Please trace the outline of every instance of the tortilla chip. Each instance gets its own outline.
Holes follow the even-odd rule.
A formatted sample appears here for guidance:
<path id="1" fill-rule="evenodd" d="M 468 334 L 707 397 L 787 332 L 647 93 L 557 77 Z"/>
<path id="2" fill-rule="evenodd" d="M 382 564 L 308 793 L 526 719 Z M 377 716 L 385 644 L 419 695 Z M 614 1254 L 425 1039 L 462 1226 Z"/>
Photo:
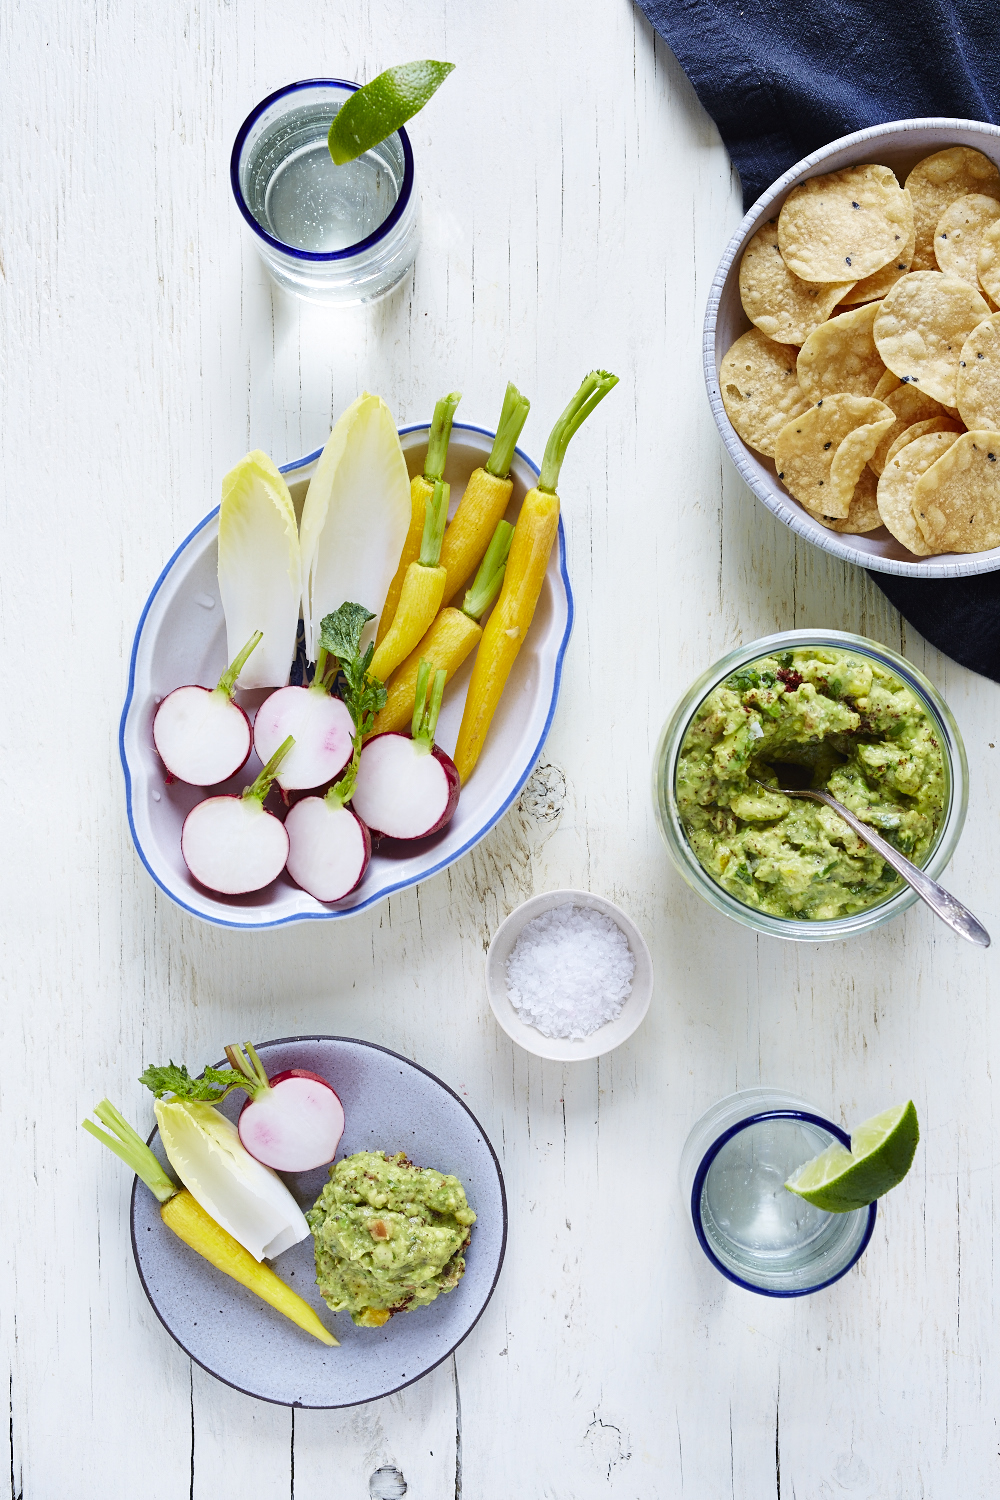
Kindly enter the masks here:
<path id="1" fill-rule="evenodd" d="M 913 500 L 913 513 L 926 543 L 933 552 L 967 553 L 987 550 L 1000 545 L 1000 431 L 969 431 L 958 437 L 942 456 L 918 479 Z"/>
<path id="2" fill-rule="evenodd" d="M 901 276 L 911 270 L 915 248 L 915 228 L 911 228 L 909 236 L 904 241 L 901 233 L 896 251 L 888 263 L 878 271 L 858 282 L 853 289 L 842 298 L 840 304 L 845 307 L 882 299 Z"/>
<path id="3" fill-rule="evenodd" d="M 984 194 L 972 193 L 957 199 L 946 208 L 936 227 L 934 244 L 937 261 L 940 270 L 966 281 L 982 294 L 978 273 L 978 260 L 982 237 L 986 229 L 1000 218 L 1000 202 Z"/>
<path id="4" fill-rule="evenodd" d="M 919 556 L 930 556 L 933 550 L 927 543 L 917 523 L 913 510 L 916 486 L 919 479 L 959 438 L 955 433 L 937 432 L 919 437 L 901 449 L 886 467 L 878 483 L 877 504 L 883 522 L 894 537 L 911 552 Z"/>
<path id="5" fill-rule="evenodd" d="M 883 523 L 877 504 L 877 479 L 866 464 L 863 469 L 851 500 L 850 507 L 847 517 L 839 520 L 820 514 L 814 518 L 833 531 L 844 533 L 863 534 L 879 528 Z"/>
<path id="6" fill-rule="evenodd" d="M 990 312 L 982 296 L 964 280 L 940 272 L 920 271 L 908 274 L 900 279 L 879 305 L 874 324 L 874 339 L 883 363 L 906 383 L 912 383 L 945 405 L 956 406 L 957 380 L 961 350 L 969 334 Z"/>
<path id="7" fill-rule="evenodd" d="M 719 367 L 719 384 L 726 412 L 741 439 L 761 454 L 772 457 L 777 434 L 788 421 L 806 410 L 811 403 L 802 393 L 796 380 L 796 357 L 799 351 L 795 346 L 776 343 L 754 327 L 739 338 L 726 353 Z"/>
<path id="8" fill-rule="evenodd" d="M 891 261 L 901 244 L 907 244 L 912 224 L 913 206 L 889 167 L 866 163 L 812 178 L 792 189 L 782 206 L 777 223 L 780 252 L 792 273 L 810 282 L 831 283 L 851 276 L 857 280 L 877 272 Z"/>
<path id="9" fill-rule="evenodd" d="M 962 349 L 957 387 L 959 412 L 968 430 L 987 430 L 1000 429 L 1000 313 L 996 313 L 982 322 L 970 335 Z"/>
<path id="10" fill-rule="evenodd" d="M 799 352 L 797 363 L 798 383 L 804 394 L 813 402 L 828 394 L 845 393 L 871 397 L 886 369 L 874 343 L 872 331 L 877 304 L 873 304 L 831 318 L 810 334 Z"/>
<path id="11" fill-rule="evenodd" d="M 1000 169 L 980 151 L 957 145 L 926 157 L 912 169 L 904 184 L 913 202 L 916 237 L 913 270 L 934 270 L 937 264 L 934 247 L 935 231 L 945 209 L 957 199 L 969 194 L 981 194 L 1000 200 Z"/>
<path id="12" fill-rule="evenodd" d="M 893 372 L 886 370 L 880 379 L 873 393 L 874 399 L 883 400 L 890 393 L 900 388 L 903 382 Z"/>
<path id="13" fill-rule="evenodd" d="M 1000 303 L 1000 219 L 983 230 L 977 262 L 977 269 L 981 286 L 994 302 Z"/>
<path id="14" fill-rule="evenodd" d="M 894 414 L 886 405 L 873 399 L 847 394 L 836 394 L 823 399 L 783 427 L 777 437 L 774 458 L 779 477 L 789 492 L 813 514 L 839 519 L 846 519 L 861 471 L 876 448 L 878 441 L 894 420 Z"/>
<path id="15" fill-rule="evenodd" d="M 889 448 L 906 429 L 918 421 L 946 415 L 946 411 L 942 404 L 927 396 L 917 386 L 900 384 L 898 388 L 878 398 L 895 413 L 896 421 L 883 438 L 869 462 L 874 474 L 879 477 L 884 469 Z"/>
<path id="16" fill-rule="evenodd" d="M 812 331 L 826 320 L 844 292 L 854 285 L 849 281 L 820 285 L 803 281 L 789 270 L 778 249 L 777 220 L 771 220 L 760 228 L 748 243 L 741 262 L 739 280 L 741 300 L 747 316 L 768 337 L 780 343 L 801 345 Z"/>
<path id="17" fill-rule="evenodd" d="M 883 469 L 891 464 L 896 455 L 904 446 L 920 437 L 932 432 L 944 432 L 959 433 L 964 430 L 960 422 L 942 411 L 942 416 L 928 418 L 917 422 L 908 427 L 893 441 L 886 454 Z"/>

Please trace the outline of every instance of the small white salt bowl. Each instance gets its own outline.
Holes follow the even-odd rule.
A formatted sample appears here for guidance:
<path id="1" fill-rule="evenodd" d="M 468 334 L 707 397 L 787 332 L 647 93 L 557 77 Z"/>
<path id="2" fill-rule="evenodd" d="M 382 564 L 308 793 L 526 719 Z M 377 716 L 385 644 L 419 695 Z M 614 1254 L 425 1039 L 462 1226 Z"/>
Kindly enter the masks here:
<path id="1" fill-rule="evenodd" d="M 491 1007 L 499 1025 L 519 1046 L 540 1057 L 561 1062 L 588 1060 L 609 1052 L 629 1038 L 646 1016 L 653 990 L 653 966 L 648 947 L 639 929 L 621 909 L 603 897 L 585 891 L 565 889 L 549 892 L 530 898 L 511 913 L 494 934 L 486 956 L 486 986 Z M 506 963 L 524 926 L 543 913 L 566 904 L 598 910 L 617 925 L 626 938 L 635 962 L 631 991 L 617 1017 L 581 1040 L 546 1036 L 534 1027 L 521 1021 L 508 996 Z"/>

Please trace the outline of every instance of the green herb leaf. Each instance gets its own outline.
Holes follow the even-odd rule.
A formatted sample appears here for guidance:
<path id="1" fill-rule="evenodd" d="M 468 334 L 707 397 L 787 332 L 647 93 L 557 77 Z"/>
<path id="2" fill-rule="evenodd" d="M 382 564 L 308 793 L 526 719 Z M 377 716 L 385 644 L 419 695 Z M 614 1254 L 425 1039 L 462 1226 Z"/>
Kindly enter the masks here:
<path id="1" fill-rule="evenodd" d="M 321 623 L 321 644 L 344 665 L 349 661 L 353 661 L 359 656 L 361 635 L 365 625 L 376 616 L 358 603 L 345 602 L 335 611 L 325 616 Z"/>
<path id="2" fill-rule="evenodd" d="M 370 643 L 363 655 L 359 656 L 361 635 L 365 625 L 375 617 L 364 606 L 346 601 L 339 609 L 324 617 L 321 624 L 321 645 L 338 659 L 344 680 L 343 698 L 362 740 L 370 733 L 373 719 L 387 701 L 387 691 L 379 679 L 368 675 L 374 652 L 374 643 Z"/>
<path id="3" fill-rule="evenodd" d="M 206 1068 L 202 1077 L 196 1080 L 191 1077 L 185 1065 L 176 1065 L 172 1061 L 167 1065 L 148 1067 L 138 1080 L 153 1092 L 156 1098 L 171 1094 L 180 1099 L 186 1099 L 217 1102 L 233 1088 L 244 1085 L 246 1081 L 240 1073 L 230 1069 L 221 1070 L 210 1067 Z"/>

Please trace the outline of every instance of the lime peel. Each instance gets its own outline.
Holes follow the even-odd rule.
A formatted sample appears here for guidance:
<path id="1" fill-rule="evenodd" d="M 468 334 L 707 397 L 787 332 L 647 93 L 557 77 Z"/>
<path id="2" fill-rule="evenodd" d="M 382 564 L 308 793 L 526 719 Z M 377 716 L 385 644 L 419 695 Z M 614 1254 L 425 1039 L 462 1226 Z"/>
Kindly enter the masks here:
<path id="1" fill-rule="evenodd" d="M 328 145 L 333 161 L 338 165 L 343 165 L 373 148 L 399 128 L 425 105 L 454 67 L 452 63 L 429 60 L 423 60 L 389 68 L 352 94 L 335 116 L 328 135 Z"/>
<path id="2" fill-rule="evenodd" d="M 887 1110 L 858 1126 L 852 1133 L 850 1152 L 838 1141 L 797 1169 L 785 1184 L 786 1188 L 821 1210 L 833 1213 L 845 1213 L 864 1208 L 899 1184 L 911 1168 L 919 1136 L 917 1115 L 912 1100 L 903 1105 Z"/>

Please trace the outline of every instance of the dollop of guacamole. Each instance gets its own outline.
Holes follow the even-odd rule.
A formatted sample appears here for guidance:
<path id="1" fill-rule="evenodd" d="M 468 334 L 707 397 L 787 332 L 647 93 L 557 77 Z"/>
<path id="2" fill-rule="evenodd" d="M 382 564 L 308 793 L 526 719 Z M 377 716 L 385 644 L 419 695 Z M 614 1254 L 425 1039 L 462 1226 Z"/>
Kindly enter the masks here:
<path id="1" fill-rule="evenodd" d="M 947 781 L 937 727 L 919 700 L 902 681 L 870 659 L 841 650 L 808 647 L 757 660 L 726 679 L 700 705 L 685 736 L 676 772 L 676 796 L 681 821 L 695 854 L 710 876 L 740 902 L 777 917 L 825 920 L 853 915 L 883 901 L 903 884 L 888 865 L 833 810 L 815 802 L 783 796 L 771 787 L 804 784 L 781 779 L 787 765 L 808 768 L 807 785 L 830 793 L 918 865 L 923 865 L 936 841 L 946 805 Z"/>
<path id="2" fill-rule="evenodd" d="M 393 1313 L 426 1305 L 455 1287 L 465 1271 L 464 1253 L 477 1215 L 470 1209 L 462 1183 L 454 1176 L 414 1166 L 403 1153 L 388 1158 L 384 1152 L 358 1152 L 334 1164 L 319 1199 L 306 1216 L 314 1235 L 317 1287 L 331 1311 L 347 1310 L 359 1326 L 382 1326 Z"/>

